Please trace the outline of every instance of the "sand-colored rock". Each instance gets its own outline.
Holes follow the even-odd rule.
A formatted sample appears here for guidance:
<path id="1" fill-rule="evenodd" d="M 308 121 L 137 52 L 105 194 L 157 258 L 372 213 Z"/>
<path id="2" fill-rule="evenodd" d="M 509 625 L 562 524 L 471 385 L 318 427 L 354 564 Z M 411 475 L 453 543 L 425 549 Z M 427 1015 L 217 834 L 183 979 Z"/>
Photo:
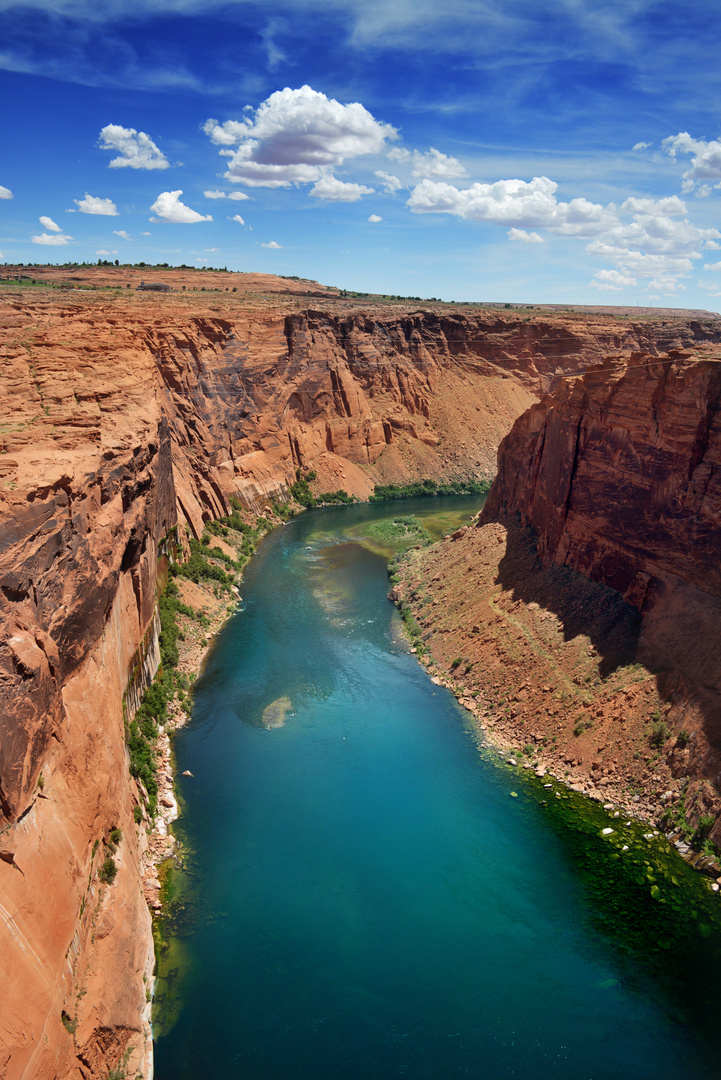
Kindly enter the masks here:
<path id="1" fill-rule="evenodd" d="M 626 693 L 624 702 L 593 696 L 593 710 L 580 723 L 591 721 L 595 727 L 622 724 L 640 758 L 656 762 L 646 778 L 655 810 L 668 777 L 692 779 L 686 802 L 691 823 L 704 813 L 721 814 L 721 578 L 717 559 L 721 534 L 721 352 L 709 360 L 675 351 L 662 358 L 637 353 L 628 361 L 613 359 L 566 383 L 519 418 L 499 449 L 499 472 L 481 517 L 480 536 L 496 521 L 516 530 L 516 522 L 525 527 L 547 574 L 554 567 L 566 567 L 568 596 L 584 594 L 573 570 L 607 588 L 607 613 L 616 612 L 629 649 L 625 664 L 640 663 L 648 674 L 648 701 L 638 717 L 627 706 L 637 701 L 638 691 Z M 552 595 L 541 574 L 516 575 L 509 546 L 498 568 L 498 584 L 513 594 L 516 604 L 542 608 L 550 620 L 560 617 L 566 632 L 569 618 L 562 595 Z M 593 668 L 608 680 L 621 661 L 601 633 L 602 612 L 586 625 Z M 649 742 L 654 723 L 667 725 L 667 735 L 653 753 Z M 609 731 L 604 739 L 623 757 L 623 741 Z M 641 779 L 631 763 L 624 761 L 636 784 Z M 711 838 L 721 842 L 721 824 L 717 823 Z M 638 623 L 633 633 L 629 613 L 635 611 Z M 608 780 L 591 772 L 598 786 Z"/>
<path id="2" fill-rule="evenodd" d="M 547 387 L 613 351 L 692 345 L 701 352 L 721 336 L 717 319 L 659 319 L 485 311 L 442 305 L 424 312 L 394 304 L 360 308 L 318 284 L 257 276 L 163 272 L 178 291 L 168 295 L 135 293 L 141 273 L 113 267 L 71 272 L 45 268 L 22 273 L 73 288 L 47 290 L 18 284 L 0 285 L 0 513 L 0 708 L 0 964 L 5 975 L 0 998 L 0 1074 L 8 1079 L 104 1077 L 130 1047 L 129 1074 L 150 1072 L 146 1001 L 152 953 L 148 908 L 159 905 L 155 865 L 173 841 L 166 834 L 148 839 L 132 820 L 137 793 L 128 772 L 123 707 L 131 711 L 157 662 L 156 592 L 165 575 L 170 530 L 185 544 L 185 526 L 199 538 L 206 520 L 227 512 L 231 493 L 253 511 L 285 497 L 300 465 L 317 469 L 316 491 L 339 487 L 366 497 L 374 482 L 491 473 L 498 443 L 513 421 Z M 116 826 L 122 830 L 116 881 L 105 886 L 97 878 L 105 844 Z M 186 665 L 206 649 L 205 634 L 196 626 Z M 162 744 L 162 793 L 169 791 L 169 746 Z"/>

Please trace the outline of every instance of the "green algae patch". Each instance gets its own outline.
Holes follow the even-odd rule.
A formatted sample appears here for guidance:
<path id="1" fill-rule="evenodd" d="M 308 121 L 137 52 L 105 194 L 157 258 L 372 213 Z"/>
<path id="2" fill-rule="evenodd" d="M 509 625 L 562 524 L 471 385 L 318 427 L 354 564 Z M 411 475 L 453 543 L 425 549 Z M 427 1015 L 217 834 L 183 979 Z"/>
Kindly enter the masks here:
<path id="1" fill-rule="evenodd" d="M 183 871 L 176 864 L 174 857 L 165 861 L 158 870 L 161 883 L 160 898 L 164 912 L 153 920 L 152 925 L 156 959 L 155 986 L 152 1014 L 154 1037 L 158 1038 L 171 1030 L 179 1018 L 184 1002 L 183 994 L 191 966 L 190 955 L 182 928 L 187 919 L 189 905 L 188 890 L 189 882 Z"/>
<path id="2" fill-rule="evenodd" d="M 262 723 L 264 728 L 269 729 L 275 729 L 283 726 L 285 722 L 286 716 L 292 708 L 292 703 L 290 698 L 286 696 L 281 696 L 265 708 L 262 714 Z"/>
<path id="3" fill-rule="evenodd" d="M 496 754 L 481 746 L 482 756 L 495 764 L 501 774 L 513 774 L 513 782 L 534 815 L 539 807 L 546 821 L 563 846 L 589 901 L 589 922 L 612 942 L 617 953 L 620 977 L 628 982 L 630 969 L 624 956 L 650 970 L 660 993 L 671 999 L 678 1022 L 701 1024 L 712 1034 L 717 1026 L 717 1000 L 707 993 L 721 962 L 721 901 L 710 889 L 711 880 L 686 863 L 669 840 L 650 825 L 630 818 L 623 810 L 605 809 L 600 803 L 569 790 L 551 775 L 539 778 L 527 771 L 501 763 Z"/>

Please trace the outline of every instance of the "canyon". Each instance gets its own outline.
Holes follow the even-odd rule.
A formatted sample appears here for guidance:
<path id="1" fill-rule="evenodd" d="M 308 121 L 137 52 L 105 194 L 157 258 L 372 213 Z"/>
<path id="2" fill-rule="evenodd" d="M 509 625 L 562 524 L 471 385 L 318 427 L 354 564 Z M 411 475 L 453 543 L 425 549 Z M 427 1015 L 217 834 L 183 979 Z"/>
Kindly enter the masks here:
<path id="1" fill-rule="evenodd" d="M 638 639 L 634 660 L 646 673 L 622 691 L 643 710 L 663 706 L 669 724 L 693 737 L 673 751 L 670 773 L 695 776 L 703 806 L 714 807 L 718 768 L 718 567 L 712 556 L 719 525 L 721 318 L 704 313 L 511 309 L 349 297 L 315 283 L 267 276 L 166 270 L 33 268 L 0 285 L 1 395 L 0 690 L 3 720 L 0 737 L 0 955 L 4 977 L 0 1012 L 0 1074 L 9 1079 L 102 1077 L 122 1062 L 130 1075 L 152 1073 L 149 1015 L 153 965 L 151 922 L 141 885 L 148 845 L 143 793 L 129 774 L 124 730 L 159 664 L 156 596 L 188 535 L 200 539 L 205 522 L 227 513 L 232 495 L 254 514 L 285 504 L 298 472 L 313 470 L 315 491 L 342 489 L 365 499 L 377 483 L 494 475 L 500 443 L 498 475 L 480 527 L 443 543 L 422 572 L 439 586 L 434 610 L 455 621 L 437 655 L 449 665 L 462 635 L 498 651 L 497 635 L 461 601 L 484 543 L 510 561 L 504 603 L 537 619 L 551 611 L 562 639 L 565 615 L 550 595 L 563 568 L 608 591 L 589 595 L 583 628 L 600 664 L 612 652 L 614 627 L 601 636 L 591 624 L 617 595 L 619 620 Z M 99 871 L 110 844 L 117 845 L 117 877 L 105 884 Z M 137 292 L 141 279 L 171 283 L 170 294 Z M 443 597 L 444 575 L 459 579 L 457 603 Z M 514 717 L 530 710 L 536 687 L 531 678 Z M 532 581 L 550 591 L 545 608 L 532 592 Z"/>
<path id="2" fill-rule="evenodd" d="M 661 828 L 691 832 L 705 819 L 712 842 L 721 843 L 721 668 L 718 663 L 721 616 L 717 550 L 721 517 L 721 356 L 707 359 L 672 349 L 665 355 L 613 356 L 577 378 L 565 382 L 520 417 L 499 447 L 498 473 L 478 522 L 431 550 L 414 552 L 401 585 L 429 644 L 431 671 L 454 690 L 515 760 L 553 772 L 579 790 L 643 816 Z M 721 875 L 713 859 L 708 871 Z"/>

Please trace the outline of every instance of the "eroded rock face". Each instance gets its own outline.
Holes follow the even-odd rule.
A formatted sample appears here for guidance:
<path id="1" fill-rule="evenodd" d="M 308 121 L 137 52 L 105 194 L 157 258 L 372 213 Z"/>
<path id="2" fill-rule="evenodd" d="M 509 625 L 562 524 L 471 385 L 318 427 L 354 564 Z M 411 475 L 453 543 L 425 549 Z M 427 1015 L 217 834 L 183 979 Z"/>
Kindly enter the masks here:
<path id="1" fill-rule="evenodd" d="M 301 311 L 286 298 L 126 295 L 8 294 L 0 310 L 0 507 L 3 522 L 0 543 L 0 964 L 5 974 L 0 999 L 0 1073 L 7 1078 L 104 1076 L 130 1048 L 129 1073 L 150 1071 L 145 989 L 152 966 L 152 940 L 139 872 L 142 855 L 132 816 L 137 794 L 127 768 L 123 707 L 131 674 L 158 654 L 149 648 L 164 539 L 176 524 L 200 536 L 204 521 L 227 512 L 230 493 L 255 510 L 285 496 L 299 466 L 316 467 L 323 486 L 368 495 L 373 482 L 490 473 L 500 436 L 543 390 L 613 350 L 695 342 L 698 349 L 720 336 L 718 322 L 675 319 L 667 326 L 606 318 L 527 317 L 489 313 L 336 310 L 314 286 L 314 307 Z M 122 830 L 116 882 L 104 886 L 97 877 L 105 843 L 114 827 Z M 715 489 L 712 458 L 705 449 L 693 466 L 699 508 Z M 716 420 L 709 412 L 708 437 L 698 433 L 698 448 L 714 441 Z M 680 584 L 699 589 L 696 576 Z"/>
<path id="2" fill-rule="evenodd" d="M 712 787 L 703 796 L 709 810 L 721 811 L 721 632 L 721 572 L 718 555 L 721 538 L 721 359 L 701 360 L 687 353 L 673 351 L 663 358 L 637 352 L 629 360 L 613 359 L 560 387 L 520 417 L 500 446 L 498 475 L 482 514 L 482 522 L 517 520 L 534 528 L 542 562 L 567 566 L 617 591 L 643 615 L 637 658 L 656 675 L 658 688 L 669 709 L 670 737 L 679 729 L 691 735 L 687 752 L 667 741 L 666 752 L 677 776 L 687 775 Z M 721 841 L 721 827 L 717 824 L 713 838 Z"/>

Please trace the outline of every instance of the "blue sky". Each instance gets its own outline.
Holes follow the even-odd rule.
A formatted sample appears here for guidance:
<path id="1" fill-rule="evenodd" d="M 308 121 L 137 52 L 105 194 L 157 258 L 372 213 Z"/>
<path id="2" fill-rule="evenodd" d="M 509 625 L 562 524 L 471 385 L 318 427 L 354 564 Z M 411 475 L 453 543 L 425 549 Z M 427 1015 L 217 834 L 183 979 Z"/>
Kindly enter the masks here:
<path id="1" fill-rule="evenodd" d="M 272 0 L 0 0 L 0 90 L 3 136 L 0 160 L 0 251 L 5 262 L 146 261 L 294 274 L 349 289 L 460 300 L 635 304 L 721 309 L 721 8 L 716 0 L 686 4 L 630 0 Z"/>

